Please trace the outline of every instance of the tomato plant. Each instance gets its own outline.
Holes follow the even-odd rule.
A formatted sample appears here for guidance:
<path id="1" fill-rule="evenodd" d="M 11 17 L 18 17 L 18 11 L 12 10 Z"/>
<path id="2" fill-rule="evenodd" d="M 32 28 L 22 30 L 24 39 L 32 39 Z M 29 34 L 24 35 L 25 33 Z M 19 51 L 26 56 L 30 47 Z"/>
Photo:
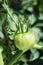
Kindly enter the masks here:
<path id="1" fill-rule="evenodd" d="M 43 53 L 43 8 L 42 10 L 43 6 L 43 1 L 41 0 L 42 1 L 38 0 L 14 0 L 16 1 L 12 0 L 11 1 L 9 0 L 0 0 L 0 65 L 28 65 L 27 62 L 29 63 L 29 61 L 32 62 L 30 61 L 34 61 L 34 60 L 39 58 L 39 55 L 42 59 Z M 24 62 L 22 63 L 24 64 L 20 64 L 21 62 L 20 61 Z M 36 49 L 40 49 L 40 51 L 38 50 Z M 3 51 L 2 49 L 3 47 Z"/>

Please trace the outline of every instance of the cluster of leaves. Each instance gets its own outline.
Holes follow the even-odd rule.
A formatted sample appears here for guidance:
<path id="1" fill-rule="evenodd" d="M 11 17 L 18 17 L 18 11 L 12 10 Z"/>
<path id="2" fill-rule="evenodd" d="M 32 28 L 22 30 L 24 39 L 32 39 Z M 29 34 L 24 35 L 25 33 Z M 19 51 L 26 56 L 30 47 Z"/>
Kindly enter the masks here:
<path id="1" fill-rule="evenodd" d="M 15 54 L 15 53 L 17 50 L 17 49 L 14 45 L 14 39 L 15 33 L 21 29 L 18 30 L 18 28 L 22 27 L 24 28 L 22 28 L 24 32 L 27 30 L 28 27 L 28 31 L 32 31 L 30 32 L 34 33 L 34 36 L 35 34 L 37 38 L 37 42 L 35 43 L 42 45 L 43 45 L 43 0 L 10 0 L 12 1 L 8 0 L 0 0 L 0 46 L 3 47 L 3 58 L 5 65 L 6 65 L 6 63 L 10 58 L 8 57 L 10 57 Z M 39 50 L 35 49 L 30 49 L 32 50 L 28 51 L 25 53 L 24 54 L 19 60 L 19 63 L 18 61 L 17 65 L 20 65 L 20 61 L 25 62 L 22 64 L 24 65 L 28 65 L 27 62 L 32 61 L 33 61 L 38 58 L 40 57 L 40 59 L 43 59 L 43 55 L 41 53 L 43 53 L 43 50 L 41 50 L 41 52 Z M 11 53 L 10 55 L 8 50 L 9 48 L 11 51 Z M 9 44 L 6 43 L 11 43 L 10 44 L 11 46 L 10 47 L 12 48 L 10 49 L 9 46 Z M 6 32 L 5 29 L 3 32 L 4 27 L 6 29 L 7 28 Z M 2 34 L 4 33 L 7 33 L 7 35 Z M 7 36 L 8 38 L 7 42 L 6 42 Z M 7 5 L 4 3 L 5 1 L 7 4 Z M 21 26 L 20 24 L 21 22 Z M 18 24 L 18 27 L 17 26 Z"/>

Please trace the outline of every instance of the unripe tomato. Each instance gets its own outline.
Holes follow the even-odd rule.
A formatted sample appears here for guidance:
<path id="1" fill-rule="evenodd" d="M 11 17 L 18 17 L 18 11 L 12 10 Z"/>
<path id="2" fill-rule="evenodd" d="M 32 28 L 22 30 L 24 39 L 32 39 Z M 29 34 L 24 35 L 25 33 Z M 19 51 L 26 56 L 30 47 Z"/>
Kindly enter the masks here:
<path id="1" fill-rule="evenodd" d="M 15 35 L 15 44 L 18 49 L 23 51 L 24 52 L 30 49 L 34 46 L 35 41 L 35 37 L 34 34 L 33 34 L 30 32 L 25 32 L 27 33 L 22 33 Z"/>

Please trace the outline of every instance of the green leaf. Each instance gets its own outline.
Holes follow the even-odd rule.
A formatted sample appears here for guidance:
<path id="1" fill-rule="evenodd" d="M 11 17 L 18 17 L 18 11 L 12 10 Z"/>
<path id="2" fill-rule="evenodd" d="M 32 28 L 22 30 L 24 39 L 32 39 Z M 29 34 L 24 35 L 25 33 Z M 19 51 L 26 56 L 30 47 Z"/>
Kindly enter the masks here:
<path id="1" fill-rule="evenodd" d="M 26 55 L 22 55 L 19 60 L 19 61 L 26 62 L 29 60 L 24 56 Z"/>
<path id="2" fill-rule="evenodd" d="M 37 5 L 37 0 L 21 0 L 22 6 L 23 11 L 24 10 L 29 10 L 27 11 L 33 12 L 33 6 L 36 5 Z"/>
<path id="3" fill-rule="evenodd" d="M 1 30 L 0 32 L 0 38 L 4 38 L 4 36 Z"/>
<path id="4" fill-rule="evenodd" d="M 38 44 L 42 46 L 43 46 L 43 42 L 41 40 Z"/>
<path id="5" fill-rule="evenodd" d="M 32 26 L 36 21 L 36 19 L 35 14 L 34 16 L 33 14 L 29 16 L 29 22 Z"/>
<path id="6" fill-rule="evenodd" d="M 0 13 L 0 38 L 3 38 L 4 37 L 2 31 L 2 25 L 4 22 L 6 18 L 6 14 L 4 13 Z"/>
<path id="7" fill-rule="evenodd" d="M 43 27 L 43 23 L 38 23 L 34 26 L 39 27 Z"/>
<path id="8" fill-rule="evenodd" d="M 9 24 L 9 26 L 12 31 L 16 31 L 17 29 L 15 24 L 12 20 L 8 14 L 8 19 L 7 17 Z M 15 21 L 15 22 L 19 22 L 17 20 L 18 18 L 14 16 L 16 15 L 13 16 Z"/>
<path id="9" fill-rule="evenodd" d="M 40 13 L 41 11 L 43 15 L 43 2 L 42 4 L 40 4 L 39 9 Z"/>
<path id="10" fill-rule="evenodd" d="M 33 12 L 33 7 L 32 6 L 30 7 L 27 8 L 28 11 Z"/>
<path id="11" fill-rule="evenodd" d="M 34 34 L 36 38 L 36 42 L 38 42 L 41 36 L 41 30 L 38 28 L 34 27 L 29 30 Z M 37 31 L 38 31 L 38 32 L 37 33 Z"/>
<path id="12" fill-rule="evenodd" d="M 0 30 L 2 30 L 2 25 L 4 22 L 6 18 L 6 14 L 4 13 L 0 13 Z"/>
<path id="13" fill-rule="evenodd" d="M 22 65 L 28 65 L 26 62 Z"/>
<path id="14" fill-rule="evenodd" d="M 41 13 L 39 13 L 39 20 L 43 20 L 43 14 Z"/>
<path id="15" fill-rule="evenodd" d="M 43 60 L 43 56 L 41 56 L 40 59 Z"/>
<path id="16" fill-rule="evenodd" d="M 33 61 L 39 57 L 39 52 L 35 49 L 31 49 L 31 51 L 30 49 L 31 53 L 29 61 Z"/>
<path id="17" fill-rule="evenodd" d="M 1 0 L 0 0 L 1 3 L 3 1 Z"/>

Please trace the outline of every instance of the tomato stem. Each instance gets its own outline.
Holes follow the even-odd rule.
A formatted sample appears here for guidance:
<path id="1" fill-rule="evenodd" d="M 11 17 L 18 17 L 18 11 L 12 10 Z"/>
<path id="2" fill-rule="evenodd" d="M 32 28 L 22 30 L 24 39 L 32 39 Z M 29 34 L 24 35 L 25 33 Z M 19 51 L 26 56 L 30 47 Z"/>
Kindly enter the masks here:
<path id="1" fill-rule="evenodd" d="M 17 51 L 15 55 L 11 58 L 7 64 L 7 65 L 11 65 L 15 64 L 22 55 L 24 52 L 22 51 Z"/>
<path id="2" fill-rule="evenodd" d="M 19 23 L 18 27 L 19 25 L 19 32 L 22 33 L 23 33 L 21 26 L 21 23 L 19 21 L 18 25 Z"/>
<path id="3" fill-rule="evenodd" d="M 43 49 L 43 46 L 36 44 L 34 44 L 34 48 L 39 49 Z"/>

